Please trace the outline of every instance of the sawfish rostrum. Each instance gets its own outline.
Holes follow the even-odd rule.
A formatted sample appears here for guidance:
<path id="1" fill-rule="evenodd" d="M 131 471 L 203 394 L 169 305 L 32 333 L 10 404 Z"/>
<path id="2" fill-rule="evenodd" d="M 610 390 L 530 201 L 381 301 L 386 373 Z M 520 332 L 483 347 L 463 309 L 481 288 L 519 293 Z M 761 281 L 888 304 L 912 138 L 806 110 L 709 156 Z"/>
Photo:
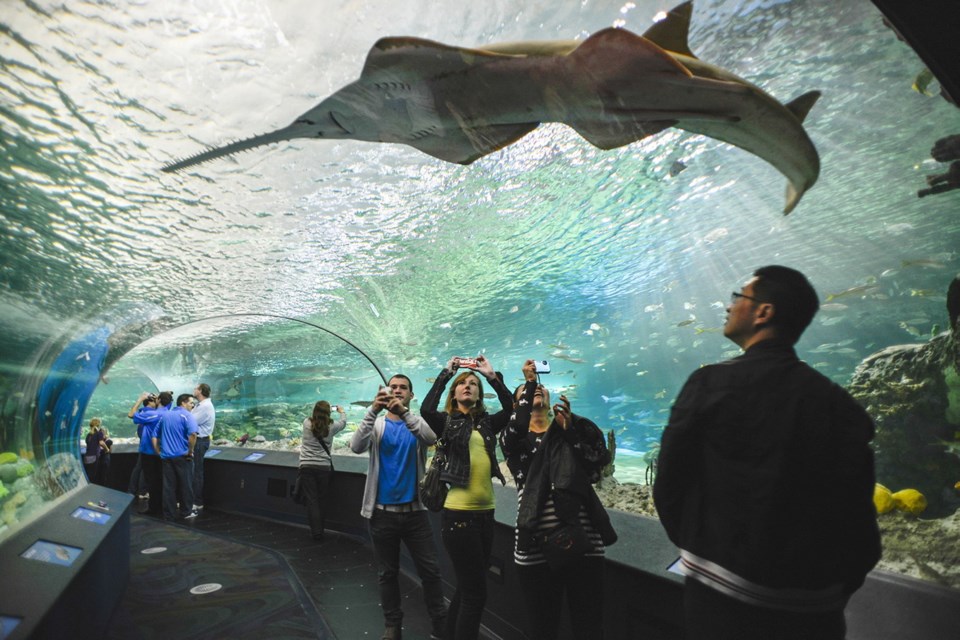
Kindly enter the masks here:
<path id="1" fill-rule="evenodd" d="M 820 94 L 812 91 L 784 105 L 760 88 L 719 67 L 701 61 L 690 52 L 687 37 L 692 8 L 689 2 L 678 6 L 641 36 L 623 29 L 607 28 L 581 42 L 553 41 L 506 43 L 472 49 L 456 47 L 414 37 L 392 37 L 379 40 L 369 52 L 360 77 L 279 130 L 211 149 L 164 167 L 163 171 L 172 172 L 266 144 L 299 138 L 344 139 L 406 144 L 444 161 L 467 164 L 518 140 L 544 122 L 566 123 L 597 148 L 614 149 L 673 127 L 709 136 L 739 147 L 766 160 L 789 179 L 784 213 L 789 213 L 819 177 L 819 155 L 801 124 Z"/>

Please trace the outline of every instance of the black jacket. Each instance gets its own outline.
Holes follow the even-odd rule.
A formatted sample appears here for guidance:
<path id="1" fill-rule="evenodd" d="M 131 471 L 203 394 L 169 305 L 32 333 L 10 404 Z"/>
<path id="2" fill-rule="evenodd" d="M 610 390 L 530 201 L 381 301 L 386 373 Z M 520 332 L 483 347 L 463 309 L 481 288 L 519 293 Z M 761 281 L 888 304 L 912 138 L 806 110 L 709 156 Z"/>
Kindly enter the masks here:
<path id="1" fill-rule="evenodd" d="M 496 435 L 505 428 L 511 416 L 513 399 L 512 395 L 498 376 L 488 382 L 496 392 L 502 408 L 495 414 L 483 413 L 475 417 L 463 414 L 455 410 L 449 417 L 445 412 L 437 410 L 442 393 L 448 381 L 455 375 L 444 368 L 438 376 L 421 404 L 420 414 L 438 437 L 438 445 L 443 447 L 446 464 L 441 476 L 442 480 L 456 486 L 464 487 L 468 485 L 470 473 L 469 440 L 474 428 L 479 432 L 484 441 L 485 448 L 490 458 L 491 476 L 500 479 L 501 483 L 506 483 L 496 457 Z"/>
<path id="2" fill-rule="evenodd" d="M 722 363 L 703 367 L 691 375 L 674 404 L 662 440 L 653 495 L 662 524 L 671 540 L 681 549 L 687 575 L 726 593 L 725 583 L 742 592 L 730 594 L 752 604 L 796 610 L 841 607 L 847 596 L 859 587 L 880 556 L 880 540 L 872 497 L 875 483 L 872 451 L 868 445 L 875 431 L 870 417 L 843 389 L 798 359 L 791 344 L 770 339 L 752 346 L 744 355 Z M 794 599 L 791 588 L 819 592 L 822 598 Z"/>
<path id="3" fill-rule="evenodd" d="M 530 415 L 536 383 L 527 382 L 515 416 L 501 436 L 501 446 L 508 466 L 523 494 L 518 507 L 517 528 L 530 531 L 534 529 L 549 495 L 553 492 L 555 512 L 558 519 L 566 523 L 577 523 L 580 506 L 584 506 L 592 525 L 600 535 L 606 547 L 618 540 L 609 518 L 592 485 L 599 480 L 602 469 L 611 460 L 602 431 L 589 419 L 573 414 L 567 429 L 563 429 L 556 421 L 552 422 L 536 452 L 530 451 L 529 429 Z"/>

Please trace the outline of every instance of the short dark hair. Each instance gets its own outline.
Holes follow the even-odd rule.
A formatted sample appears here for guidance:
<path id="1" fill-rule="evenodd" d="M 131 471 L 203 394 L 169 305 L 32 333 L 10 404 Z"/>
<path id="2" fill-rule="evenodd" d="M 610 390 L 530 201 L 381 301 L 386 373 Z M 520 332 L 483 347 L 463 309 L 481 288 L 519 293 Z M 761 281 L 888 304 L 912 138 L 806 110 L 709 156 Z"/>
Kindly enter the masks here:
<path id="1" fill-rule="evenodd" d="M 798 271 L 791 268 L 777 265 L 772 265 L 758 268 L 753 274 L 757 279 L 753 286 L 754 295 L 760 300 L 774 305 L 775 311 L 770 325 L 776 329 L 780 337 L 795 343 L 812 320 L 819 308 L 819 300 L 816 292 L 805 276 Z"/>
<path id="2" fill-rule="evenodd" d="M 185 394 L 180 394 L 177 398 L 176 406 L 178 407 L 182 406 L 184 402 L 188 399 L 193 397 L 192 394 L 184 393 Z"/>
<path id="3" fill-rule="evenodd" d="M 388 378 L 387 382 L 395 378 L 400 378 L 406 380 L 408 384 L 411 395 L 413 392 L 413 384 L 409 377 L 403 374 L 396 374 Z"/>
<path id="4" fill-rule="evenodd" d="M 211 390 L 210 386 L 206 383 L 198 383 L 197 387 L 205 399 L 211 397 Z"/>
<path id="5" fill-rule="evenodd" d="M 166 407 L 170 405 L 173 399 L 173 393 L 169 391 L 164 391 L 159 393 L 158 398 L 160 405 Z"/>

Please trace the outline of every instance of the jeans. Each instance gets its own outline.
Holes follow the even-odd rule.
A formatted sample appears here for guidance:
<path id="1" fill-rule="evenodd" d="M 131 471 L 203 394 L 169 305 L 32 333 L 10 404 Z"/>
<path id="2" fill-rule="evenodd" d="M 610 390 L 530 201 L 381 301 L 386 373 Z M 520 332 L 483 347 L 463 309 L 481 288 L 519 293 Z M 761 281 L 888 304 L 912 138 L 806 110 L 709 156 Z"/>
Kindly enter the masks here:
<path id="1" fill-rule="evenodd" d="M 148 507 L 146 514 L 158 517 L 162 516 L 163 494 L 163 476 L 161 458 L 156 455 L 141 454 L 142 471 L 147 483 L 149 496 Z"/>
<path id="2" fill-rule="evenodd" d="M 750 605 L 725 595 L 693 579 L 687 578 L 684 591 L 684 609 L 685 637 L 689 640 L 800 640 L 843 640 L 847 632 L 843 610 L 822 612 L 802 613 L 773 609 Z"/>
<path id="3" fill-rule="evenodd" d="M 197 437 L 194 448 L 193 471 L 192 490 L 194 503 L 200 506 L 204 504 L 203 494 L 204 482 L 204 456 L 210 446 L 211 439 L 208 437 L 205 438 Z"/>
<path id="4" fill-rule="evenodd" d="M 433 625 L 434 633 L 441 636 L 446 617 L 446 609 L 442 589 L 440 569 L 434 540 L 427 512 L 423 510 L 399 513 L 375 509 L 369 521 L 369 528 L 379 567 L 378 578 L 381 604 L 386 626 L 400 627 L 402 623 L 401 595 L 399 581 L 401 542 L 405 544 L 412 558 L 421 581 L 426 608 Z"/>
<path id="5" fill-rule="evenodd" d="M 474 640 L 478 638 L 481 619 L 487 596 L 487 575 L 492 548 L 494 531 L 494 510 L 478 511 L 460 511 L 444 509 L 441 513 L 443 543 L 450 558 L 457 582 L 455 593 L 449 609 L 445 638 L 459 640 Z"/>
<path id="6" fill-rule="evenodd" d="M 163 516 L 165 520 L 174 520 L 178 512 L 182 518 L 192 513 L 193 498 L 192 491 L 192 473 L 193 461 L 184 456 L 181 457 L 162 459 L 163 507 Z M 179 512 L 177 504 L 179 502 Z"/>
<path id="7" fill-rule="evenodd" d="M 555 573 L 546 563 L 530 565 L 517 565 L 517 571 L 528 615 L 528 637 L 532 640 L 553 640 L 558 637 L 565 593 L 571 624 L 572 636 L 577 640 L 601 640 L 603 636 L 603 575 L 604 559 L 600 557 L 585 557 L 561 574 Z"/>
<path id="8" fill-rule="evenodd" d="M 143 471 L 143 459 L 146 455 L 142 453 L 138 453 L 137 461 L 132 471 L 128 485 L 127 492 L 136 496 L 149 493 L 148 485 L 145 474 Z"/>
<path id="9" fill-rule="evenodd" d="M 322 538 L 325 528 L 326 498 L 333 472 L 330 467 L 305 466 L 298 468 L 301 479 L 301 486 L 307 510 L 311 535 L 315 538 Z"/>

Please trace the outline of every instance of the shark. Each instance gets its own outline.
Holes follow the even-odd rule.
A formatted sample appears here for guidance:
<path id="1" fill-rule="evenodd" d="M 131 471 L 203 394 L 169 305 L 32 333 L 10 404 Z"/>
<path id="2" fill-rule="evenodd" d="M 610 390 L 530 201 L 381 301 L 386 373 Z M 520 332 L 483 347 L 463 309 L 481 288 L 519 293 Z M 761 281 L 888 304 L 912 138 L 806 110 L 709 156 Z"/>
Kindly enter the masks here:
<path id="1" fill-rule="evenodd" d="M 766 161 L 788 179 L 784 214 L 789 214 L 819 177 L 820 165 L 818 152 L 802 124 L 821 94 L 812 90 L 784 104 L 754 84 L 723 68 L 699 60 L 687 44 L 693 2 L 683 2 L 640 35 L 621 28 L 605 28 L 582 40 L 523 41 L 464 48 L 415 37 L 386 37 L 377 41 L 368 53 L 360 77 L 317 104 L 286 127 L 209 149 L 161 168 L 170 173 L 261 146 L 296 139 L 352 140 L 404 144 L 443 161 L 468 165 L 519 140 L 545 122 L 565 123 L 599 150 L 617 149 L 674 127 L 734 145 Z"/>

